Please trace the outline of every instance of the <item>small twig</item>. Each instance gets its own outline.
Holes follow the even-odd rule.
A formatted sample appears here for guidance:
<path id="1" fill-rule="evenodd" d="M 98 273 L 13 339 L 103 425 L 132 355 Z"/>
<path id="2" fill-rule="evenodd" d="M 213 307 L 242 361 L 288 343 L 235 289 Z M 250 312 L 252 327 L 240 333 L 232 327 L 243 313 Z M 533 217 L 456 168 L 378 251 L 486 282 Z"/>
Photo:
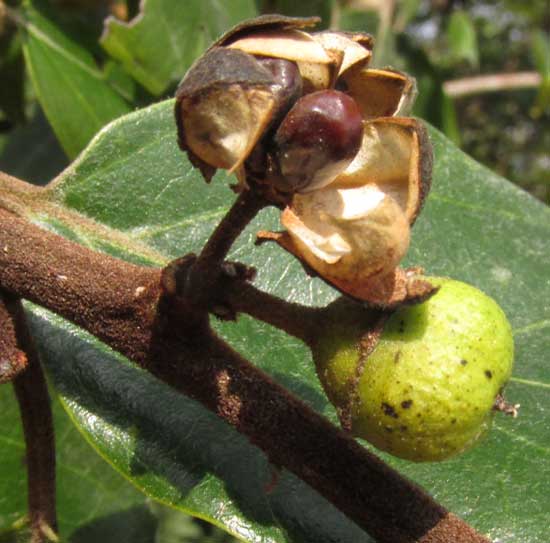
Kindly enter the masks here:
<path id="1" fill-rule="evenodd" d="M 19 405 L 23 425 L 26 448 L 26 460 L 28 479 L 28 499 L 31 534 L 30 543 L 44 543 L 48 541 L 57 541 L 57 528 L 55 482 L 55 468 L 56 464 L 53 422 L 50 400 L 44 375 L 28 329 L 23 309 L 19 299 L 0 292 L 0 313 L 11 315 L 11 323 L 6 328 L 2 327 L 3 339 L 13 342 L 12 349 L 22 354 L 28 362 L 26 369 L 17 375 L 13 381 L 14 388 Z"/>
<path id="2" fill-rule="evenodd" d="M 198 309 L 206 310 L 213 286 L 218 280 L 221 266 L 234 242 L 248 224 L 267 203 L 253 191 L 245 189 L 241 192 L 231 208 L 216 228 L 189 271 L 187 280 L 186 297 L 188 301 Z"/>
<path id="3" fill-rule="evenodd" d="M 519 72 L 515 73 L 507 73 L 478 76 L 446 81 L 443 85 L 444 92 L 449 96 L 453 98 L 459 98 L 470 95 L 492 92 L 504 91 L 525 88 L 537 88 L 542 82 L 542 78 L 540 74 L 536 72 Z"/>
<path id="4" fill-rule="evenodd" d="M 6 4 L 4 0 L 0 0 L 0 15 L 4 17 L 9 21 L 19 26 L 24 26 L 25 22 L 17 10 L 12 8 Z"/>
<path id="5" fill-rule="evenodd" d="M 378 13 L 379 21 L 376 36 L 376 42 L 377 46 L 375 49 L 373 61 L 378 66 L 386 64 L 387 60 L 386 58 L 388 54 L 387 47 L 388 40 L 390 37 L 391 27 L 395 9 L 396 0 L 378 0 L 376 3 L 376 10 Z"/>
<path id="6" fill-rule="evenodd" d="M 332 5 L 330 18 L 329 25 L 328 24 L 330 30 L 340 30 L 341 22 L 342 10 L 342 6 L 340 1 L 335 1 Z"/>
<path id="7" fill-rule="evenodd" d="M 16 332 L 13 311 L 13 300 L 0 290 L 0 384 L 13 381 L 21 372 L 27 368 L 28 362 L 27 355 L 19 347 L 16 336 Z"/>
<path id="8" fill-rule="evenodd" d="M 313 341 L 318 328 L 320 318 L 323 313 L 323 308 L 315 308 L 295 303 L 291 303 L 258 289 L 248 281 L 228 281 L 222 290 L 224 302 L 236 313 L 243 313 L 284 331 L 288 334 L 302 340 L 306 344 L 310 345 Z"/>
<path id="9" fill-rule="evenodd" d="M 244 189 L 240 194 L 226 215 L 218 225 L 199 255 L 195 267 L 198 269 L 203 267 L 209 269 L 213 267 L 218 268 L 225 259 L 229 250 L 234 242 L 246 226 L 267 203 L 258 196 L 256 192 Z"/>

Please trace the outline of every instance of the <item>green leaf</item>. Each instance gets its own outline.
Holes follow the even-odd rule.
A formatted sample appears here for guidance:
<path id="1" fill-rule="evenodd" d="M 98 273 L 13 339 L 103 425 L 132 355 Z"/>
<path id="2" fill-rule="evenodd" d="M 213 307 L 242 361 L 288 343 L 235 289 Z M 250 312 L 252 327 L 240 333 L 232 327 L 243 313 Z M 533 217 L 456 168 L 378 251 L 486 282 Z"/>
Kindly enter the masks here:
<path id="1" fill-rule="evenodd" d="M 25 31 L 23 46 L 26 63 L 38 98 L 63 148 L 69 157 L 74 158 L 101 128 L 110 121 L 131 110 L 130 106 L 114 88 L 109 85 L 105 76 L 97 66 L 90 52 L 57 26 L 44 0 L 26 0 L 20 21 Z"/>
<path id="2" fill-rule="evenodd" d="M 101 39 L 101 44 L 110 55 L 121 62 L 129 74 L 154 95 L 161 95 L 172 85 L 181 79 L 189 66 L 211 41 L 224 31 L 242 20 L 256 15 L 253 0 L 234 0 L 228 4 L 214 0 L 143 0 L 138 16 L 128 23 L 122 22 L 111 16 L 106 20 L 104 33 Z"/>
<path id="3" fill-rule="evenodd" d="M 456 62 L 465 61 L 469 62 L 472 66 L 478 66 L 479 62 L 479 54 L 476 30 L 472 20 L 468 12 L 459 10 L 453 12 L 450 18 L 447 30 L 447 37 L 449 49 L 452 59 Z"/>
<path id="4" fill-rule="evenodd" d="M 424 266 L 429 274 L 448 275 L 481 288 L 501 304 L 514 327 L 517 354 L 514 376 L 507 390 L 507 401 L 522 404 L 519 418 L 498 417 L 488 438 L 477 448 L 453 460 L 436 464 L 414 464 L 384 456 L 386 460 L 427 489 L 444 505 L 502 543 L 547 541 L 550 429 L 546 422 L 550 411 L 550 371 L 546 361 L 550 346 L 550 210 L 465 155 L 439 133 L 431 130 L 435 154 L 434 188 L 416 225 L 407 264 Z M 180 395 L 115 354 L 87 334 L 42 309 L 34 308 L 32 324 L 50 375 L 72 417 L 89 441 L 112 465 L 148 495 L 164 503 L 209 520 L 248 541 L 368 543 L 372 540 L 306 485 L 284 470 L 273 492 L 264 491 L 273 476 L 268 461 L 258 449 L 200 405 Z M 73 221 L 70 214 L 56 215 L 58 207 L 45 205 L 41 214 L 29 216 L 43 225 L 90 246 L 130 259 L 159 264 L 199 249 L 234 198 L 222 172 L 207 186 L 177 147 L 171 100 L 121 118 L 102 131 L 78 160 L 50 188 L 48 199 L 97 221 L 89 226 L 79 217 Z M 335 413 L 318 384 L 309 352 L 297 341 L 264 324 L 242 316 L 237 323 L 216 324 L 218 330 L 228 341 L 281 383 L 336 423 Z M 264 210 L 238 241 L 230 257 L 258 267 L 257 286 L 296 302 L 321 305 L 336 297 L 334 291 L 318 279 L 307 278 L 298 263 L 276 247 L 253 247 L 256 230 L 278 227 L 278 211 Z"/>
<path id="5" fill-rule="evenodd" d="M 66 542 L 71 534 L 71 543 L 88 543 L 83 534 L 95 531 L 99 525 L 109 524 L 113 527 L 117 518 L 126 518 L 133 509 L 144 503 L 143 496 L 114 471 L 108 469 L 106 464 L 82 438 L 57 400 L 53 404 L 57 448 L 57 504 L 61 533 Z M 3 384 L 0 388 L 0 427 L 2 431 L 0 437 L 0 542 L 12 532 L 18 533 L 24 525 L 23 519 L 27 513 L 26 471 L 24 462 L 25 448 L 17 404 L 11 386 Z M 115 540 L 102 539 L 103 543 L 115 543 Z M 123 539 L 129 543 L 138 543 L 138 540 Z M 141 543 L 152 543 L 152 537 L 147 541 L 142 538 Z"/>
<path id="6" fill-rule="evenodd" d="M 535 102 L 535 106 L 532 113 L 535 117 L 540 116 L 545 112 L 550 112 L 550 34 L 546 33 L 541 30 L 533 32 L 531 48 L 533 59 L 536 67 L 542 78 L 541 84 L 539 88 Z"/>
<path id="7" fill-rule="evenodd" d="M 541 30 L 538 30 L 533 32 L 531 47 L 532 54 L 536 69 L 541 75 L 544 81 L 550 81 L 550 34 L 546 33 Z"/>

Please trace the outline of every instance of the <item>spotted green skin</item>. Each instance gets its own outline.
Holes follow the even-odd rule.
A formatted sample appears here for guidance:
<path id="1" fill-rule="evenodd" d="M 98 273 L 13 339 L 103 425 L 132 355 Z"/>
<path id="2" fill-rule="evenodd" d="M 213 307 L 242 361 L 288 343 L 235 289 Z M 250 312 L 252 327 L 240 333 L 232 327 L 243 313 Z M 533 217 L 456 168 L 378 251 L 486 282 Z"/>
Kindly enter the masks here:
<path id="1" fill-rule="evenodd" d="M 510 378 L 513 361 L 513 340 L 510 324 L 496 302 L 474 287 L 451 279 L 429 278 L 441 290 L 424 304 L 399 309 L 388 321 L 376 349 L 368 359 L 358 385 L 358 399 L 352 411 L 352 434 L 367 440 L 380 449 L 399 457 L 415 461 L 435 461 L 449 458 L 469 448 L 485 434 L 492 421 L 494 399 Z M 357 327 L 348 328 L 338 325 L 331 334 L 329 327 L 313 352 L 320 379 L 330 399 L 338 406 L 345 406 L 349 399 L 350 381 L 354 377 L 359 356 L 357 338 L 362 334 Z"/>

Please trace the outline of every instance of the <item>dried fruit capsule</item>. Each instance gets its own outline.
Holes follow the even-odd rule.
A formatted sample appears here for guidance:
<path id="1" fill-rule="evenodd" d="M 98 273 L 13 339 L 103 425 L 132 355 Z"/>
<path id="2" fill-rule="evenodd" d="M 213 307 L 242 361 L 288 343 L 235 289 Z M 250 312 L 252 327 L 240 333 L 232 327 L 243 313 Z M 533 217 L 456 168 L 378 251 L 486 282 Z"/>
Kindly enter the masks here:
<path id="1" fill-rule="evenodd" d="M 387 309 L 406 301 L 417 301 L 430 292 L 429 285 L 411 279 L 398 267 L 408 248 L 411 228 L 429 191 L 432 162 L 431 146 L 424 126 L 416 119 L 395 117 L 408 112 L 416 92 L 413 78 L 391 69 L 369 68 L 373 42 L 369 35 L 352 32 L 308 32 L 304 30 L 320 22 L 317 17 L 302 19 L 268 15 L 241 23 L 219 39 L 194 63 L 178 87 L 175 110 L 179 146 L 209 182 L 219 167 L 237 176 L 236 192 L 257 191 L 264 200 L 281 208 L 283 232 L 260 232 L 257 239 L 273 241 L 300 260 L 307 268 L 343 293 L 372 305 Z"/>
<path id="2" fill-rule="evenodd" d="M 273 78 L 271 89 L 275 102 L 275 106 L 272 118 L 263 136 L 253 148 L 245 163 L 246 174 L 250 180 L 277 184 L 278 173 L 273 165 L 273 159 L 268 153 L 274 130 L 302 94 L 302 80 L 298 66 L 294 62 L 283 59 L 266 58 L 257 58 L 258 64 L 269 72 Z"/>
<path id="3" fill-rule="evenodd" d="M 339 91 L 325 90 L 306 95 L 296 102 L 281 123 L 275 135 L 273 145 L 273 154 L 283 182 L 290 191 L 312 190 L 327 185 L 350 164 L 360 148 L 363 130 L 361 113 L 353 98 Z"/>
<path id="4" fill-rule="evenodd" d="M 319 377 L 331 401 L 343 412 L 348 411 L 352 433 L 369 441 L 380 449 L 400 457 L 416 461 L 442 460 L 462 452 L 476 443 L 490 427 L 495 402 L 511 374 L 513 355 L 513 342 L 510 324 L 496 302 L 475 288 L 463 283 L 448 279 L 429 279 L 441 289 L 429 300 L 416 306 L 405 306 L 396 311 L 387 322 L 379 342 L 374 351 L 364 361 L 362 374 L 359 367 L 361 355 L 359 340 L 363 333 L 359 324 L 354 327 L 340 323 L 327 329 L 313 350 Z"/>

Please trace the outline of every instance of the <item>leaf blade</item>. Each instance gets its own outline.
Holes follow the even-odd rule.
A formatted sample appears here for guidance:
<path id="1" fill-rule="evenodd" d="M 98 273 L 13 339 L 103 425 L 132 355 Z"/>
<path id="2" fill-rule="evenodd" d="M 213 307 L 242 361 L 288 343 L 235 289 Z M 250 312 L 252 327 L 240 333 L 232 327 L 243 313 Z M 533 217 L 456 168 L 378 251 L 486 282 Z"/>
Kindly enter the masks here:
<path id="1" fill-rule="evenodd" d="M 460 10 L 452 12 L 447 30 L 447 38 L 451 56 L 454 61 L 459 62 L 465 60 L 475 67 L 479 66 L 479 53 L 476 30 L 473 22 L 468 12 Z"/>
<path id="2" fill-rule="evenodd" d="M 69 157 L 75 157 L 104 125 L 115 118 L 130 111 L 130 106 L 106 81 L 104 75 L 96 66 L 90 53 L 63 33 L 49 17 L 40 0 L 26 0 L 21 24 L 25 30 L 23 49 L 27 68 L 41 104 L 62 146 Z"/>

